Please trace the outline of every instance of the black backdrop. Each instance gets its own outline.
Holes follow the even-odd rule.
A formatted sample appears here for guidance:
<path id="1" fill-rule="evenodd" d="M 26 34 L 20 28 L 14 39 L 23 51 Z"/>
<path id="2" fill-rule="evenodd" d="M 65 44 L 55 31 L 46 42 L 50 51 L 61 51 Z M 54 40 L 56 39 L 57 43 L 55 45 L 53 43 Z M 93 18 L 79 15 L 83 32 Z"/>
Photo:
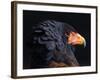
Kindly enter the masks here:
<path id="1" fill-rule="evenodd" d="M 81 66 L 90 66 L 91 60 L 90 62 L 91 57 L 90 57 L 91 55 L 90 53 L 91 49 L 90 50 L 91 43 L 90 45 L 91 41 L 90 43 L 91 39 L 90 41 L 91 36 L 90 32 L 91 28 L 90 30 L 91 26 L 90 28 L 91 24 L 90 26 L 91 22 L 90 24 L 91 17 L 90 16 L 92 15 L 85 13 L 87 14 L 83 13 L 75 13 L 59 12 L 54 12 L 38 11 L 32 11 L 24 10 L 23 13 L 23 69 L 30 69 L 31 62 L 31 58 L 32 59 L 30 54 L 31 54 L 33 49 L 31 48 L 31 44 L 30 44 L 32 36 L 31 37 L 32 33 L 32 27 L 39 23 L 41 21 L 47 20 L 51 20 L 51 19 L 64 22 L 69 24 L 73 26 L 74 26 L 75 29 L 86 39 L 86 43 L 87 43 L 85 48 L 81 46 L 77 47 L 79 46 L 77 46 L 75 53 L 77 59 Z"/>

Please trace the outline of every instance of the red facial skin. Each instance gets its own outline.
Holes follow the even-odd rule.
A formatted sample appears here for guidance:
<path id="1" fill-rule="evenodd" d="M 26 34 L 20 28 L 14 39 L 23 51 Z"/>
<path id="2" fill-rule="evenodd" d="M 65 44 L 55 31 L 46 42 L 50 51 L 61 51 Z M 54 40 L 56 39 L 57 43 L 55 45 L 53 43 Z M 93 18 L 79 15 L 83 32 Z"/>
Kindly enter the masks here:
<path id="1" fill-rule="evenodd" d="M 75 45 L 80 45 L 84 44 L 85 40 L 79 33 L 74 32 L 70 32 L 69 36 L 68 34 L 67 36 L 65 32 L 65 34 L 68 38 L 68 44 Z"/>

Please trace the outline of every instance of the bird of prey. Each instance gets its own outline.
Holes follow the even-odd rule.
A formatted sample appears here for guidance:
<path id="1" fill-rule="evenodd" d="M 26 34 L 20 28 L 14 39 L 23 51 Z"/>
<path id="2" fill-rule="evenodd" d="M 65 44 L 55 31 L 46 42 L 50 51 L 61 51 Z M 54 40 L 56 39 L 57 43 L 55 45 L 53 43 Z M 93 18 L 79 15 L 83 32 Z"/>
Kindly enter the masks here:
<path id="1" fill-rule="evenodd" d="M 75 51 L 75 45 L 84 45 L 84 47 L 86 46 L 86 42 L 84 37 L 83 37 L 76 31 L 74 27 L 73 27 L 67 23 L 54 20 L 48 20 L 41 22 L 32 28 L 33 29 L 32 38 L 33 50 L 32 57 L 33 55 L 32 59 L 32 63 L 31 64 L 32 68 L 46 68 L 63 67 L 68 67 L 79 66 L 79 64 L 76 58 L 74 53 Z"/>

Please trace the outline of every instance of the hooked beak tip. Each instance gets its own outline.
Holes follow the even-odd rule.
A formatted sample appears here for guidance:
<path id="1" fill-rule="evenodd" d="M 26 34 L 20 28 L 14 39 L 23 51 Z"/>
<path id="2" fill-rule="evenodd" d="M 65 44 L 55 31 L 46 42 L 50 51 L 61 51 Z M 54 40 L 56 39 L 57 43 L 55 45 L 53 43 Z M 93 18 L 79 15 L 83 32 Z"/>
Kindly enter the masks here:
<path id="1" fill-rule="evenodd" d="M 86 46 L 86 41 L 83 37 L 83 43 L 85 49 Z"/>

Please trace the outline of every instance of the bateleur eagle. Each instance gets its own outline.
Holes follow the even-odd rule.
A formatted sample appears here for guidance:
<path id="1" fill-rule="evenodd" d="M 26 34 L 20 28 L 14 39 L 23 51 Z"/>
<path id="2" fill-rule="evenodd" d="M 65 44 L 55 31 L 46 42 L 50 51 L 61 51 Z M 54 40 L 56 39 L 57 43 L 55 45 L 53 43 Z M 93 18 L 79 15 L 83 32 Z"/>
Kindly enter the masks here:
<path id="1" fill-rule="evenodd" d="M 32 40 L 33 48 L 33 52 L 32 56 L 33 56 L 31 65 L 33 69 L 34 68 L 45 68 L 62 67 L 75 66 L 79 66 L 79 64 L 76 58 L 74 53 L 75 51 L 75 45 L 84 45 L 84 47 L 86 46 L 86 42 L 84 38 L 84 37 L 81 36 L 74 28 L 75 27 L 73 27 L 67 23 L 62 22 L 54 20 L 47 20 L 42 22 L 41 22 L 36 26 L 35 26 L 31 29 L 33 29 L 33 36 Z"/>

